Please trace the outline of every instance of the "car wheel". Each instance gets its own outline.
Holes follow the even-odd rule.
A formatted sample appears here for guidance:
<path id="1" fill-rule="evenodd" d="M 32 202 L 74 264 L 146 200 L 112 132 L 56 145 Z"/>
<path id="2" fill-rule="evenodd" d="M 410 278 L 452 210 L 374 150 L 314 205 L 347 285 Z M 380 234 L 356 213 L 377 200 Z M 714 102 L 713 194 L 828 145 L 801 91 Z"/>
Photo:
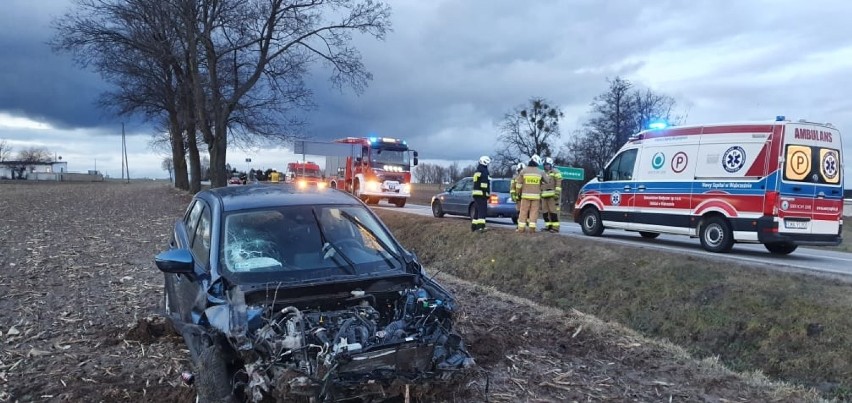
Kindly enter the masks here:
<path id="1" fill-rule="evenodd" d="M 718 216 L 714 216 L 707 219 L 701 226 L 699 237 L 703 248 L 709 252 L 720 253 L 729 252 L 733 246 L 734 242 L 733 236 L 733 232 L 728 222 L 725 218 Z"/>
<path id="2" fill-rule="evenodd" d="M 511 219 L 513 224 L 517 224 L 519 220 L 519 217 L 517 215 L 513 215 Z"/>
<path id="3" fill-rule="evenodd" d="M 648 239 L 653 239 L 657 238 L 660 234 L 659 233 L 651 232 L 641 231 L 638 233 L 642 236 L 641 237 Z"/>
<path id="4" fill-rule="evenodd" d="M 583 233 L 589 236 L 599 236 L 603 233 L 604 229 L 598 210 L 592 207 L 590 207 L 583 210 L 580 222 Z"/>
<path id="5" fill-rule="evenodd" d="M 472 220 L 476 215 L 476 208 L 474 204 L 472 202 L 468 210 L 468 215 Z"/>
<path id="6" fill-rule="evenodd" d="M 227 364 L 223 356 L 222 350 L 218 345 L 214 344 L 204 348 L 199 355 L 197 361 L 195 370 L 196 374 L 194 382 L 198 402 L 229 402 L 234 401 L 233 394 L 233 388 L 231 384 L 231 378 L 228 373 Z"/>
<path id="7" fill-rule="evenodd" d="M 778 255 L 786 255 L 791 253 L 797 249 L 798 245 L 793 244 L 788 242 L 778 242 L 774 243 L 768 243 L 764 244 L 765 247 L 770 253 Z"/>
<path id="8" fill-rule="evenodd" d="M 432 203 L 432 212 L 434 217 L 439 218 L 443 218 L 445 214 L 442 207 L 440 201 L 436 201 Z"/>
<path id="9" fill-rule="evenodd" d="M 406 205 L 407 199 L 405 198 L 398 198 L 393 201 L 393 204 L 397 205 L 395 206 L 401 208 L 402 208 Z"/>

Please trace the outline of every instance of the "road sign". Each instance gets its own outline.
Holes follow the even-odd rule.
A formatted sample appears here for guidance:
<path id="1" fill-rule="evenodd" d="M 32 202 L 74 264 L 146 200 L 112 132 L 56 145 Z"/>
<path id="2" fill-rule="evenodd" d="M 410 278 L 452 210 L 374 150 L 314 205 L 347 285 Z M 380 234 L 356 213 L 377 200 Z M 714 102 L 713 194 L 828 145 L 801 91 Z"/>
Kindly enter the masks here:
<path id="1" fill-rule="evenodd" d="M 294 153 L 321 156 L 343 157 L 354 156 L 360 156 L 361 149 L 361 145 L 346 143 L 325 142 L 298 140 L 294 142 Z"/>
<path id="2" fill-rule="evenodd" d="M 556 168 L 561 172 L 563 180 L 584 180 L 584 169 L 580 168 L 572 167 L 565 167 L 557 166 Z"/>

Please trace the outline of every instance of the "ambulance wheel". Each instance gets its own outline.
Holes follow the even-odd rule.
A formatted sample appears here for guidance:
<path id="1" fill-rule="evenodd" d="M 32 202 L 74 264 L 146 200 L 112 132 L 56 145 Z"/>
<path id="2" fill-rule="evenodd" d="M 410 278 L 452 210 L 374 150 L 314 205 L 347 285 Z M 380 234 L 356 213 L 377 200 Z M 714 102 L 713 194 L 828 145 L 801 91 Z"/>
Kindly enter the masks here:
<path id="1" fill-rule="evenodd" d="M 640 231 L 639 233 L 643 239 L 644 238 L 649 239 L 653 239 L 657 238 L 660 234 L 659 233 L 651 232 Z"/>
<path id="2" fill-rule="evenodd" d="M 724 253 L 729 252 L 732 248 L 734 243 L 733 232 L 729 223 L 725 218 L 718 216 L 712 216 L 705 220 L 700 229 L 700 241 L 703 248 L 709 252 L 720 253 Z"/>
<path id="3" fill-rule="evenodd" d="M 786 242 L 779 242 L 775 243 L 769 243 L 763 244 L 770 253 L 778 255 L 786 255 L 791 253 L 796 250 L 798 245 Z"/>
<path id="4" fill-rule="evenodd" d="M 593 207 L 585 208 L 582 213 L 580 222 L 583 233 L 589 236 L 599 236 L 603 233 L 604 229 L 598 210 Z"/>
<path id="5" fill-rule="evenodd" d="M 440 201 L 436 201 L 432 203 L 432 212 L 434 217 L 439 218 L 443 218 L 445 214 L 442 207 Z"/>

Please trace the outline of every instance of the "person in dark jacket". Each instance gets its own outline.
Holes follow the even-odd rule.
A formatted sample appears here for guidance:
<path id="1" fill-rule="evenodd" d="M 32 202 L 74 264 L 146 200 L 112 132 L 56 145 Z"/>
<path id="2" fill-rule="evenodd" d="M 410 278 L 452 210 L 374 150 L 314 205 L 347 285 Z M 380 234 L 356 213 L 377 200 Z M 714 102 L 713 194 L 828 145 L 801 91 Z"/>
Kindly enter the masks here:
<path id="1" fill-rule="evenodd" d="M 484 232 L 486 226 L 487 202 L 490 195 L 490 181 L 488 167 L 491 161 L 489 155 L 480 157 L 477 169 L 473 176 L 473 185 L 472 194 L 474 201 L 474 215 L 471 222 L 471 231 L 477 231 Z"/>

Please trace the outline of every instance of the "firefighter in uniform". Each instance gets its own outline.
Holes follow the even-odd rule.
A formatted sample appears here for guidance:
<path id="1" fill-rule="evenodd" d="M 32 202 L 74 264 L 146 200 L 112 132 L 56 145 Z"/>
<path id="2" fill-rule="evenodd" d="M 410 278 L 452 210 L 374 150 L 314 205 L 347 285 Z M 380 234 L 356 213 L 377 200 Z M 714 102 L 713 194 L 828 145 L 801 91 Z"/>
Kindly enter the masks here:
<path id="1" fill-rule="evenodd" d="M 519 179 L 516 185 L 520 199 L 520 211 L 518 221 L 518 232 L 525 232 L 528 227 L 532 233 L 536 231 L 538 213 L 540 205 L 541 193 L 541 186 L 544 178 L 543 171 L 538 167 L 541 163 L 541 158 L 537 155 L 533 155 L 530 160 L 527 167 L 522 170 L 519 175 Z"/>
<path id="2" fill-rule="evenodd" d="M 561 172 L 553 166 L 553 158 L 547 157 L 544 162 L 544 173 L 548 179 L 542 187 L 541 203 L 545 225 L 545 229 L 550 232 L 559 232 L 560 224 L 559 219 L 560 203 L 560 199 L 562 191 L 561 185 L 562 179 Z"/>
<path id="3" fill-rule="evenodd" d="M 487 202 L 490 195 L 490 180 L 487 166 L 491 163 L 491 159 L 487 156 L 480 157 L 477 169 L 473 176 L 473 187 L 472 194 L 474 201 L 474 217 L 471 217 L 471 230 L 485 232 L 487 208 Z"/>
<path id="4" fill-rule="evenodd" d="M 510 182 L 510 198 L 515 204 L 516 211 L 520 210 L 519 198 L 518 193 L 516 186 L 520 177 L 520 173 L 526 166 L 522 163 L 517 163 L 519 164 L 515 167 L 516 171 L 512 178 Z"/>

